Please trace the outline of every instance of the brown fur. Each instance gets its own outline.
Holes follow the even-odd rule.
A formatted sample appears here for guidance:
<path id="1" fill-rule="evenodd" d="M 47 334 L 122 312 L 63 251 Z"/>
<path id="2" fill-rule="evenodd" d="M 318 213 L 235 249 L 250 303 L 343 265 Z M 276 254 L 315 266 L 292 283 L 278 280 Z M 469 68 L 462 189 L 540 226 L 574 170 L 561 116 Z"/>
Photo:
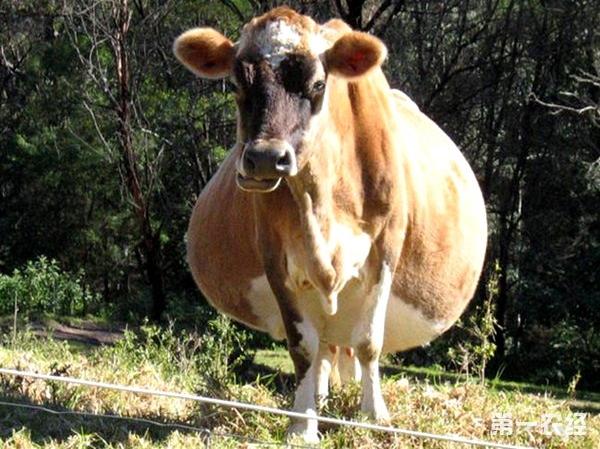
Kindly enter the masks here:
<path id="1" fill-rule="evenodd" d="M 184 33 L 175 41 L 173 50 L 178 59 L 189 69 L 200 76 L 208 78 L 222 78 L 230 73 L 232 66 L 234 54 L 234 50 L 233 43 L 221 34 L 214 30 L 209 28 L 195 28 Z"/>
<path id="2" fill-rule="evenodd" d="M 295 26 L 308 32 L 314 32 L 317 26 L 317 24 L 309 17 L 300 14 L 288 7 L 284 6 L 280 6 L 271 10 L 264 14 L 251 20 L 245 28 L 263 29 L 270 21 L 284 20 L 290 24 Z"/>
<path id="3" fill-rule="evenodd" d="M 251 279 L 261 274 L 263 270 L 259 263 L 255 245 L 250 238 L 247 244 L 238 245 L 240 236 L 250 236 L 254 234 L 254 223 L 251 217 L 247 220 L 240 220 L 238 215 L 239 211 L 252 211 L 252 198 L 248 195 L 241 195 L 234 182 L 230 183 L 230 174 L 234 169 L 235 159 L 229 157 L 223 164 L 221 169 L 204 189 L 191 218 L 187 235 L 188 245 L 188 260 L 194 279 L 213 306 L 229 316 L 250 326 L 261 330 L 265 328 L 259 317 L 255 316 L 245 297 Z M 228 209 L 222 208 L 223 197 L 228 199 L 233 207 Z M 235 155 L 240 148 L 232 150 L 231 154 Z"/>
<path id="4" fill-rule="evenodd" d="M 352 28 L 342 20 L 338 19 L 332 19 L 321 26 L 324 28 L 329 28 L 334 30 L 341 34 L 349 32 L 353 31 L 352 30 Z"/>

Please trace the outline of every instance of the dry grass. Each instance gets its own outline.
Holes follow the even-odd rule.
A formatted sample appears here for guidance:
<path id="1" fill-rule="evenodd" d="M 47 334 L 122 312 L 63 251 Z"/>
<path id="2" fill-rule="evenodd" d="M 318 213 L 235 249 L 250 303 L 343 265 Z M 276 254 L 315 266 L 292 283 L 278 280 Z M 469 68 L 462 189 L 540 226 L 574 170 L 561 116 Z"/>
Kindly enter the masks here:
<path id="1" fill-rule="evenodd" d="M 165 390 L 197 392 L 270 406 L 289 408 L 291 398 L 265 379 L 249 384 L 236 382 L 224 357 L 227 347 L 216 345 L 214 340 L 204 340 L 189 336 L 178 337 L 173 333 L 162 333 L 150 328 L 141 338 L 130 334 L 125 341 L 113 347 L 75 348 L 66 343 L 38 339 L 24 333 L 14 345 L 7 344 L 0 348 L 0 366 L 10 367 Z M 586 436 L 543 435 L 539 426 L 530 432 L 518 428 L 510 435 L 493 435 L 492 426 L 500 413 L 508 413 L 515 422 L 541 422 L 551 413 L 555 423 L 567 423 L 575 416 L 566 401 L 540 395 L 499 391 L 460 381 L 435 384 L 405 376 L 384 380 L 384 394 L 392 415 L 392 424 L 399 427 L 430 432 L 453 433 L 464 436 L 546 448 L 593 449 L 600 447 L 600 416 L 586 416 Z M 186 401 L 136 395 L 69 385 L 23 380 L 2 376 L 0 380 L 1 400 L 47 406 L 59 410 L 112 414 L 211 429 L 210 448 L 254 447 L 251 440 L 284 442 L 287 420 L 282 417 L 203 406 Z M 184 429 L 116 419 L 71 415 L 56 415 L 0 405 L 0 439 L 3 448 L 19 449 L 122 448 L 200 448 L 205 446 L 207 434 Z M 456 444 L 381 434 L 359 430 L 322 426 L 322 448 L 457 448 Z M 323 413 L 335 416 L 358 419 L 359 386 L 351 385 L 333 392 Z"/>

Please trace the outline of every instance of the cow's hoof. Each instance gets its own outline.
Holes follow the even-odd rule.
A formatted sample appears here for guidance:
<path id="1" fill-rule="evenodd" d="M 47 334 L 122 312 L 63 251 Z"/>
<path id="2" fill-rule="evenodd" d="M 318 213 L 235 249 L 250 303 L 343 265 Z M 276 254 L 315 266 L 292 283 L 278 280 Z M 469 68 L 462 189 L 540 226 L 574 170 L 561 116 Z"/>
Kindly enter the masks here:
<path id="1" fill-rule="evenodd" d="M 296 424 L 292 424 L 288 429 L 287 433 L 286 440 L 288 444 L 303 444 L 319 444 L 320 440 L 318 432 L 316 429 L 307 429 L 307 425 L 302 423 L 298 423 Z"/>
<path id="2" fill-rule="evenodd" d="M 361 412 L 371 420 L 375 421 L 379 425 L 389 426 L 391 423 L 391 419 L 388 411 L 386 407 L 380 407 L 373 409 L 365 410 L 367 409 L 361 409 Z"/>

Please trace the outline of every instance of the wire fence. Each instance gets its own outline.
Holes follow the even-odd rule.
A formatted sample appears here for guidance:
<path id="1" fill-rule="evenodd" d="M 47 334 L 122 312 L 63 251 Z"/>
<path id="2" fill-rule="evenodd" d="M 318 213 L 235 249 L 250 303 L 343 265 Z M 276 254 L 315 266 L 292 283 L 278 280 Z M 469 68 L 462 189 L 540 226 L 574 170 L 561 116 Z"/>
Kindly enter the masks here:
<path id="1" fill-rule="evenodd" d="M 0 374 L 35 379 L 68 383 L 95 388 L 99 388 L 144 395 L 164 397 L 187 400 L 224 407 L 285 416 L 298 419 L 310 419 L 325 423 L 341 426 L 352 427 L 398 435 L 449 442 L 459 444 L 498 449 L 533 449 L 532 447 L 493 442 L 479 439 L 468 438 L 457 435 L 431 433 L 369 423 L 345 420 L 331 417 L 302 413 L 270 407 L 185 393 L 164 391 L 81 379 L 65 376 L 51 375 L 5 368 L 0 368 Z M 125 419 L 132 420 L 165 426 L 184 428 L 198 432 L 208 437 L 207 442 L 212 433 L 209 429 L 190 426 L 175 423 L 171 424 L 138 418 L 133 418 L 115 415 L 102 415 L 84 412 L 66 411 L 58 411 L 43 407 L 5 402 L 6 406 L 13 405 L 33 408 L 38 407 L 47 413 L 64 414 L 82 414 L 90 416 L 102 416 L 112 419 Z M 252 444 L 276 446 L 282 443 L 255 440 Z M 249 442 L 254 439 L 232 434 L 229 437 L 245 439 Z M 218 435 L 228 437 L 227 433 Z M 312 446 L 299 446 L 295 447 L 314 447 Z"/>
<path id="2" fill-rule="evenodd" d="M 141 418 L 111 414 L 95 413 L 71 410 L 57 410 L 43 406 L 13 402 L 0 401 L 0 406 L 11 407 L 46 413 L 57 416 L 78 416 L 88 418 L 113 420 L 126 421 L 166 429 L 182 430 L 188 432 L 193 432 L 199 434 L 202 438 L 206 448 L 210 448 L 212 442 L 215 438 L 232 439 L 237 441 L 249 443 L 256 447 L 280 447 L 284 446 L 296 449 L 314 449 L 314 446 L 295 444 L 283 443 L 276 441 L 267 441 L 252 437 L 227 432 L 217 431 L 213 429 L 177 423 L 162 422 L 145 418 Z"/>

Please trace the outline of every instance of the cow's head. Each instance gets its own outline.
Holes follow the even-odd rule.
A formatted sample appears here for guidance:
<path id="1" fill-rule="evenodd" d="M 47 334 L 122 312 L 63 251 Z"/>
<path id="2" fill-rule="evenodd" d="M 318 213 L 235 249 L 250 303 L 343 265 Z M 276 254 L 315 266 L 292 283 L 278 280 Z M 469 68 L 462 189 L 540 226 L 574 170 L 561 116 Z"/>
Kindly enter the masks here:
<path id="1" fill-rule="evenodd" d="M 330 76 L 349 79 L 361 77 L 381 64 L 386 55 L 386 48 L 378 39 L 367 34 L 353 31 L 339 19 L 322 26 L 310 19 L 287 8 L 277 8 L 262 16 L 253 19 L 243 28 L 240 40 L 235 44 L 214 29 L 198 28 L 187 31 L 177 38 L 174 45 L 174 51 L 178 59 L 193 72 L 201 77 L 214 79 L 230 77 L 237 90 L 238 120 L 237 140 L 242 147 L 236 173 L 237 185 L 244 190 L 258 192 L 270 192 L 277 188 L 282 178 L 294 176 L 302 169 L 310 155 L 304 145 L 306 134 L 329 102 L 327 93 Z"/>

